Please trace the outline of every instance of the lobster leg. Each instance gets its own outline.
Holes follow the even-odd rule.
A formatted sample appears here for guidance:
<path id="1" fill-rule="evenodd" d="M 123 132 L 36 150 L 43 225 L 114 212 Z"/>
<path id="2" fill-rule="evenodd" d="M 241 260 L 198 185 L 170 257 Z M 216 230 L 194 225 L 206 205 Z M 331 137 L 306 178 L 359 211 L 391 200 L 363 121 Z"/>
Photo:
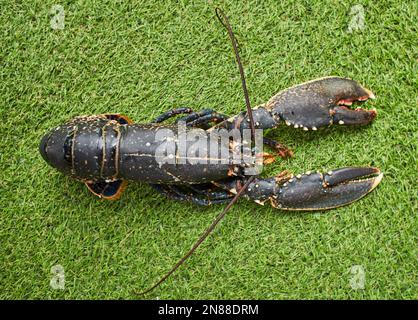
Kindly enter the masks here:
<path id="1" fill-rule="evenodd" d="M 181 121 L 185 122 L 188 127 L 203 127 L 206 129 L 210 128 L 209 122 L 213 122 L 218 123 L 223 121 L 227 119 L 229 117 L 227 116 L 219 113 L 212 109 L 205 109 L 203 110 L 198 112 L 194 112 L 188 115 L 177 120 L 176 122 L 177 124 L 180 120 Z"/>
<path id="2" fill-rule="evenodd" d="M 180 121 L 184 121 L 188 127 L 210 127 L 208 123 L 213 122 L 219 123 L 225 120 L 229 117 L 219 113 L 211 109 L 207 109 L 197 112 L 193 112 L 192 108 L 179 108 L 177 109 L 173 109 L 166 112 L 154 119 L 151 123 L 160 123 L 178 115 L 187 113 L 190 114 L 177 120 L 176 123 Z"/>
<path id="3" fill-rule="evenodd" d="M 168 185 L 156 184 L 149 184 L 153 189 L 167 197 L 168 199 L 181 201 L 185 201 L 188 199 L 184 196 L 181 196 L 174 192 Z"/>
<path id="4" fill-rule="evenodd" d="M 160 123 L 171 118 L 176 116 L 180 114 L 191 113 L 194 111 L 190 108 L 185 107 L 183 108 L 173 109 L 166 112 L 154 119 L 151 123 Z"/>
<path id="5" fill-rule="evenodd" d="M 219 188 L 215 191 L 212 190 L 214 186 L 209 184 L 205 184 L 193 186 L 165 185 L 153 184 L 150 186 L 170 199 L 191 202 L 198 205 L 207 206 L 212 204 L 229 202 L 232 199 L 233 195 L 227 191 Z"/>
<path id="6" fill-rule="evenodd" d="M 223 121 L 227 119 L 227 116 L 220 114 L 215 112 L 201 117 L 189 122 L 186 122 L 186 125 L 190 127 L 208 126 L 210 128 L 209 123 L 212 122 L 218 123 Z"/>
<path id="7" fill-rule="evenodd" d="M 206 193 L 201 194 L 200 192 L 196 192 L 195 189 L 186 186 L 170 185 L 173 191 L 180 195 L 185 195 L 187 201 L 189 201 L 199 205 L 207 206 L 213 204 L 219 203 L 223 203 L 227 202 L 231 200 L 234 195 L 225 190 L 220 189 L 219 191 L 210 191 L 210 189 L 207 190 Z"/>
<path id="8" fill-rule="evenodd" d="M 250 184 L 245 193 L 246 197 L 262 205 L 268 200 L 273 207 L 285 210 L 307 211 L 320 210 L 325 210 L 340 207 L 351 203 L 363 197 L 373 190 L 380 182 L 383 176 L 379 169 L 371 167 L 348 167 L 327 172 L 322 174 L 318 172 L 314 173 L 309 172 L 295 176 L 291 175 L 285 179 L 279 176 L 265 179 L 257 178 Z M 223 181 L 217 182 L 217 185 L 226 189 L 235 194 L 246 181 L 246 177 L 237 179 L 228 179 Z"/>
<path id="9" fill-rule="evenodd" d="M 293 156 L 293 152 L 286 146 L 283 144 L 282 144 L 275 140 L 269 138 L 263 137 L 263 143 L 276 151 L 279 156 L 284 159 L 288 158 Z"/>

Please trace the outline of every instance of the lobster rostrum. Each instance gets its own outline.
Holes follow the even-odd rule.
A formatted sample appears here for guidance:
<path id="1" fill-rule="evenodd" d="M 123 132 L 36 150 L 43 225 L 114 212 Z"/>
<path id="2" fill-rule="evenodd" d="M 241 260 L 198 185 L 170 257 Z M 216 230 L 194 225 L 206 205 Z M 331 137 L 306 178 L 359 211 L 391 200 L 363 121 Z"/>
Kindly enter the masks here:
<path id="1" fill-rule="evenodd" d="M 249 178 L 243 173 L 246 165 L 229 161 L 222 163 L 180 163 L 177 151 L 173 151 L 174 162 L 161 164 L 155 157 L 156 151 L 168 139 L 158 140 L 157 136 L 162 130 L 177 131 L 178 126 L 163 122 L 180 114 L 187 114 L 179 119 L 190 129 L 198 128 L 210 132 L 223 129 L 237 129 L 242 131 L 250 128 L 250 120 L 246 111 L 231 118 L 213 110 L 195 112 L 189 108 L 180 108 L 166 112 L 149 124 L 135 124 L 128 117 L 118 114 L 108 114 L 77 117 L 67 123 L 57 127 L 42 138 L 39 149 L 42 156 L 49 164 L 63 173 L 83 182 L 93 194 L 105 199 L 118 199 L 129 181 L 145 182 L 171 199 L 184 200 L 203 205 L 230 201 Z M 284 125 L 303 130 L 314 130 L 332 125 L 363 125 L 372 123 L 377 111 L 350 107 L 355 102 L 363 102 L 374 97 L 373 93 L 353 80 L 339 77 L 326 77 L 304 83 L 279 92 L 266 103 L 251 110 L 256 129 L 269 129 Z M 242 195 L 260 204 L 268 203 L 277 208 L 287 210 L 323 210 L 342 206 L 362 198 L 378 185 L 383 175 L 377 167 L 348 167 L 321 173 L 317 172 L 294 175 L 284 172 L 270 178 L 254 178 Z M 264 143 L 273 148 L 283 158 L 291 156 L 292 152 L 279 142 L 265 138 Z M 233 155 L 237 147 L 219 140 L 219 147 L 229 149 L 229 155 Z"/>

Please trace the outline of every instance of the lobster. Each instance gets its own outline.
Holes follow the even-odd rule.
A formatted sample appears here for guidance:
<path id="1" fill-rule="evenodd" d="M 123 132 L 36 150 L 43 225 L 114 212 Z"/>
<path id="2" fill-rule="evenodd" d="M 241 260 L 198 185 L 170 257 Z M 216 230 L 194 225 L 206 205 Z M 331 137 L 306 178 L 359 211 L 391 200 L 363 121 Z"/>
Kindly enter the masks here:
<path id="1" fill-rule="evenodd" d="M 209 161 L 180 163 L 176 150 L 168 156 L 174 158 L 175 162 L 161 164 L 155 156 L 157 151 L 166 141 L 157 137 L 178 130 L 178 126 L 162 123 L 168 119 L 184 112 L 189 115 L 180 118 L 187 128 L 204 128 L 207 132 L 236 129 L 242 132 L 250 126 L 248 114 L 244 112 L 229 118 L 213 109 L 194 112 L 189 108 L 180 108 L 166 112 L 149 124 L 135 124 L 128 117 L 118 114 L 108 114 L 77 117 L 65 124 L 59 126 L 43 136 L 39 149 L 45 161 L 63 173 L 82 181 L 93 194 L 105 199 L 118 199 L 129 181 L 138 181 L 150 184 L 154 189 L 172 199 L 189 201 L 201 205 L 228 202 L 249 177 L 244 174 L 245 164 L 228 162 L 213 163 Z M 359 108 L 354 110 L 346 107 L 356 101 L 364 101 L 374 97 L 373 93 L 353 80 L 337 77 L 326 77 L 301 84 L 279 92 L 266 103 L 252 110 L 256 129 L 271 129 L 283 124 L 304 130 L 314 130 L 335 124 L 342 125 L 358 125 L 371 123 L 376 115 L 376 111 Z M 323 210 L 343 206 L 363 197 L 378 185 L 383 175 L 377 167 L 347 167 L 322 173 L 318 172 L 294 175 L 282 173 L 270 178 L 256 178 L 242 195 L 260 204 L 269 201 L 274 207 L 284 210 Z M 264 139 L 264 143 L 275 148 L 281 157 L 289 157 L 293 153 L 280 143 L 270 139 Z M 229 149 L 230 160 L 243 147 L 219 140 L 219 148 Z"/>
<path id="2" fill-rule="evenodd" d="M 92 193 L 101 198 L 115 200 L 119 198 L 129 181 L 145 182 L 170 199 L 189 201 L 199 205 L 229 202 L 190 250 L 154 285 L 140 294 L 146 294 L 161 284 L 190 257 L 221 220 L 239 197 L 243 196 L 263 206 L 267 201 L 276 209 L 301 211 L 326 210 L 350 204 L 371 192 L 382 181 L 383 173 L 376 167 L 346 167 L 322 173 L 318 171 L 294 175 L 284 171 L 270 178 L 260 178 L 260 163 L 271 163 L 273 157 L 260 151 L 259 141 L 274 149 L 281 158 L 293 157 L 293 152 L 277 141 L 262 137 L 262 130 L 276 128 L 282 124 L 307 131 L 335 125 L 366 125 L 372 122 L 377 114 L 375 109 L 349 108 L 356 102 L 362 103 L 375 97 L 373 93 L 354 80 L 334 76 L 317 79 L 280 91 L 266 103 L 252 109 L 250 103 L 236 40 L 226 16 L 221 9 L 216 8 L 217 17 L 227 30 L 233 46 L 241 77 L 247 110 L 231 117 L 210 109 L 195 112 L 190 108 L 180 108 L 167 111 L 148 124 L 136 124 L 127 116 L 120 114 L 106 114 L 77 117 L 57 127 L 42 137 L 38 150 L 46 162 L 59 171 L 83 182 Z M 209 145 L 205 139 L 196 150 L 195 143 L 189 144 L 189 132 L 194 143 L 198 136 L 211 137 Z M 173 125 L 163 122 L 182 114 Z"/>

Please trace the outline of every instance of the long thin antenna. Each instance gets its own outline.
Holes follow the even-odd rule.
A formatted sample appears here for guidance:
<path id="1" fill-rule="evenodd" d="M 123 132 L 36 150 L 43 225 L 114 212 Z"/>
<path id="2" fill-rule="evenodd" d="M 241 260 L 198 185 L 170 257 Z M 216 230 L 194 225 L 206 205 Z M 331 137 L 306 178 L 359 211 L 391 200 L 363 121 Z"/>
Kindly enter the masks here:
<path id="1" fill-rule="evenodd" d="M 216 218 L 200 237 L 190 250 L 176 263 L 174 267 L 159 280 L 156 284 L 142 292 L 138 295 L 144 295 L 150 292 L 159 286 L 185 262 L 196 250 L 210 234 L 230 209 L 237 201 L 241 195 L 245 192 L 250 184 L 256 177 L 251 175 L 242 188 L 238 189 L 236 194 L 221 213 Z M 247 110 L 247 114 L 250 120 L 250 125 L 253 142 L 255 138 L 255 132 L 254 121 L 247 88 L 246 85 L 245 76 L 238 50 L 237 46 L 237 42 L 227 17 L 221 9 L 217 7 L 215 10 L 217 16 L 221 23 L 227 30 L 232 43 L 236 59 L 239 69 L 241 78 L 242 86 L 244 93 Z"/>
<path id="2" fill-rule="evenodd" d="M 253 142 L 255 138 L 255 126 L 251 106 L 245 78 L 244 70 L 242 65 L 241 60 L 237 46 L 237 41 L 235 36 L 230 25 L 228 17 L 225 14 L 218 6 L 215 10 L 217 16 L 222 25 L 227 29 L 229 37 L 230 37 L 235 55 L 239 70 L 241 78 L 242 87 L 244 94 L 247 111 L 247 114 L 250 120 L 250 126 L 252 138 Z"/>
<path id="3" fill-rule="evenodd" d="M 243 192 L 244 192 L 256 176 L 251 176 L 247 181 L 243 187 L 237 193 L 234 197 L 228 204 L 225 208 L 216 218 L 212 223 L 205 231 L 202 235 L 194 245 L 176 264 L 170 271 L 166 274 L 154 285 L 148 289 L 139 294 L 143 295 L 151 291 L 157 287 L 161 284 L 173 273 L 190 257 L 201 244 L 213 230 L 219 222 L 223 219 L 225 215 L 236 201 L 237 201 Z"/>

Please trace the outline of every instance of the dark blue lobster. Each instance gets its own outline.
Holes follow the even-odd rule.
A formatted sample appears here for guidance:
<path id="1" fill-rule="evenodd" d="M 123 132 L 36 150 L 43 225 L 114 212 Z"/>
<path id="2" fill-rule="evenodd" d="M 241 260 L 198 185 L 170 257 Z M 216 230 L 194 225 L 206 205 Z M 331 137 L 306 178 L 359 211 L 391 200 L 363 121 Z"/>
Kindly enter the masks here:
<path id="1" fill-rule="evenodd" d="M 173 153 L 174 162 L 161 164 L 155 156 L 157 150 L 165 141 L 157 139 L 156 135 L 164 129 L 176 132 L 178 126 L 171 124 L 163 124 L 164 121 L 179 114 L 188 114 L 180 118 L 189 129 L 201 128 L 209 132 L 222 129 L 236 129 L 242 131 L 249 128 L 250 122 L 246 112 L 230 118 L 213 110 L 204 110 L 196 113 L 187 107 L 169 111 L 148 124 L 135 124 L 128 117 L 117 114 L 107 114 L 78 117 L 46 134 L 40 144 L 40 153 L 49 164 L 64 173 L 85 183 L 89 190 L 98 196 L 107 199 L 117 199 L 129 180 L 148 183 L 171 199 L 191 201 L 198 204 L 205 205 L 229 201 L 246 182 L 247 177 L 244 173 L 245 165 L 228 161 L 221 163 L 203 162 L 191 163 L 180 163 L 178 154 Z M 352 109 L 348 107 L 355 102 L 361 102 L 374 97 L 373 93 L 352 80 L 339 77 L 326 77 L 298 85 L 279 92 L 266 103 L 253 109 L 253 117 L 256 129 L 272 129 L 282 124 L 302 130 L 314 130 L 332 125 L 362 125 L 370 123 L 376 117 L 376 111 L 360 108 Z M 380 182 L 383 176 L 379 169 L 371 167 L 348 167 L 321 173 L 317 172 L 294 175 L 283 173 L 271 178 L 256 178 L 242 195 L 261 204 L 269 201 L 274 207 L 286 210 L 322 210 L 343 206 L 359 199 L 374 189 Z M 293 154 L 285 146 L 273 140 L 264 138 L 264 143 L 275 149 L 282 158 Z M 242 150 L 242 146 L 233 146 L 230 142 L 226 143 L 219 140 L 219 147 L 229 149 L 231 160 L 236 150 Z"/>

